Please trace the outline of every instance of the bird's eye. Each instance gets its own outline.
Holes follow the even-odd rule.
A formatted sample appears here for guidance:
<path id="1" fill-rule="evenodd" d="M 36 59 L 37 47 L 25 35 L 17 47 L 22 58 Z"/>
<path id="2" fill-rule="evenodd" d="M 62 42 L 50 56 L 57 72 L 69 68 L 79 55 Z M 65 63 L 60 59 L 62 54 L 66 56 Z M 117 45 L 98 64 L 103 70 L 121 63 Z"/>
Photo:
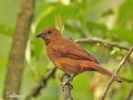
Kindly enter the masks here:
<path id="1" fill-rule="evenodd" d="M 51 34 L 53 32 L 50 30 L 49 29 L 48 34 Z"/>

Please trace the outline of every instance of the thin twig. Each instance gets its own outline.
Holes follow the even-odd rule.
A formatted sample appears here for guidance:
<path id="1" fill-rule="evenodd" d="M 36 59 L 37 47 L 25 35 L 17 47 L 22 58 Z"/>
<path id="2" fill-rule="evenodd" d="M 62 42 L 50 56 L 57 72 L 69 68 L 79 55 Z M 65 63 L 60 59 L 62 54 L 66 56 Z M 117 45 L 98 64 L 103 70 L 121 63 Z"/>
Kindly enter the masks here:
<path id="1" fill-rule="evenodd" d="M 124 100 L 130 100 L 131 97 L 133 93 L 133 82 L 132 84 L 129 91 L 126 96 Z"/>
<path id="2" fill-rule="evenodd" d="M 93 37 L 95 38 L 86 38 L 80 39 L 76 39 L 75 42 L 80 43 L 99 43 L 105 45 L 103 46 L 113 47 L 117 47 L 121 49 L 128 50 L 131 48 L 124 46 L 120 45 L 115 42 L 110 42 L 103 40 L 99 38 Z"/>
<path id="3" fill-rule="evenodd" d="M 72 89 L 71 85 L 67 84 L 69 85 L 65 85 L 63 89 L 64 93 L 64 96 L 65 100 L 73 100 L 72 96 L 71 95 L 71 89 Z M 71 76 L 67 74 L 64 74 L 63 77 L 63 83 L 65 83 Z"/>
<path id="4" fill-rule="evenodd" d="M 133 80 L 124 78 L 121 77 L 122 80 L 126 82 L 131 83 L 133 82 Z"/>
<path id="5" fill-rule="evenodd" d="M 105 89 L 100 99 L 100 100 L 104 100 L 105 97 L 110 87 L 118 73 L 122 67 L 127 58 L 129 57 L 133 50 L 133 47 L 131 47 L 131 48 L 126 55 L 119 64 L 118 68 L 117 69 L 114 73 L 114 74 L 109 81 L 106 87 L 105 88 Z"/>
<path id="6" fill-rule="evenodd" d="M 49 79 L 49 78 L 54 76 L 56 70 L 56 66 L 55 68 L 48 69 L 44 76 L 42 76 L 38 85 L 32 88 L 32 89 L 25 97 L 26 100 L 31 100 L 29 99 L 33 96 L 34 97 L 38 96 L 38 95 L 40 92 L 42 88 L 46 87 L 47 83 L 47 82 Z"/>

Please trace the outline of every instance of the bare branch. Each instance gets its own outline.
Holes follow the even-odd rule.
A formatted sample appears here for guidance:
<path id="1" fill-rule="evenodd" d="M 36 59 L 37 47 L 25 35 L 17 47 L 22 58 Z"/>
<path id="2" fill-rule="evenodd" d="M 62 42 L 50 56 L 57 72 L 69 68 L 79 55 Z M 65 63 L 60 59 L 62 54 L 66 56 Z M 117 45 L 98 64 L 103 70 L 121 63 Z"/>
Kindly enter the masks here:
<path id="1" fill-rule="evenodd" d="M 121 61 L 119 64 L 118 68 L 117 69 L 114 73 L 114 74 L 109 81 L 106 87 L 105 88 L 105 89 L 100 99 L 100 100 L 104 100 L 105 97 L 110 87 L 118 73 L 122 67 L 124 63 L 130 55 L 132 53 L 133 49 L 133 47 L 131 47 L 131 48 L 126 55 Z"/>
<path id="2" fill-rule="evenodd" d="M 110 42 L 103 40 L 99 38 L 94 38 L 96 37 L 92 38 L 86 38 L 80 39 L 76 39 L 75 42 L 80 43 L 99 43 L 105 45 L 103 46 L 113 47 L 117 47 L 121 49 L 128 50 L 131 48 L 124 46 L 120 45 L 115 42 Z"/>
<path id="3" fill-rule="evenodd" d="M 124 100 L 130 100 L 131 97 L 133 93 L 133 82 L 132 84 L 129 91 L 126 96 Z"/>
<path id="4" fill-rule="evenodd" d="M 72 89 L 71 85 L 65 85 L 63 89 L 64 93 L 64 96 L 65 100 L 73 100 L 73 98 L 71 96 L 71 89 Z M 67 74 L 64 74 L 63 77 L 63 83 L 65 83 L 71 76 Z"/>
<path id="5" fill-rule="evenodd" d="M 42 76 L 38 85 L 32 88 L 30 92 L 26 95 L 25 99 L 27 100 L 31 100 L 30 99 L 32 96 L 34 97 L 37 97 L 39 95 L 42 88 L 46 87 L 48 79 L 49 80 L 52 76 L 53 78 L 56 70 L 56 66 L 55 68 L 48 69 L 44 76 Z"/>

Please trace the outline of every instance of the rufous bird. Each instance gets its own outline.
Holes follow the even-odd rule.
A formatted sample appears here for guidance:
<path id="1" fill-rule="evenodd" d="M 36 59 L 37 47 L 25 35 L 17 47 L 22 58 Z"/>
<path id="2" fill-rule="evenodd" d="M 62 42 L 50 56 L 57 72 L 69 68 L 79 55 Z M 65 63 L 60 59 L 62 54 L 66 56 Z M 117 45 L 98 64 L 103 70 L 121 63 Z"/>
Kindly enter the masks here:
<path id="1" fill-rule="evenodd" d="M 73 74 L 72 78 L 71 76 L 69 80 L 69 81 L 75 76 L 85 71 L 97 71 L 106 75 L 110 77 L 113 75 L 112 73 L 103 67 L 99 65 L 99 63 L 97 59 L 88 51 L 83 48 L 77 43 L 69 39 L 64 38 L 61 34 L 56 28 L 52 27 L 50 27 L 43 29 L 42 32 L 35 36 L 37 37 L 41 37 L 43 40 L 46 46 L 46 52 L 48 57 L 53 63 L 56 66 L 63 71 L 68 74 Z M 118 82 L 122 82 L 122 79 L 117 76 L 116 75 L 115 80 Z"/>

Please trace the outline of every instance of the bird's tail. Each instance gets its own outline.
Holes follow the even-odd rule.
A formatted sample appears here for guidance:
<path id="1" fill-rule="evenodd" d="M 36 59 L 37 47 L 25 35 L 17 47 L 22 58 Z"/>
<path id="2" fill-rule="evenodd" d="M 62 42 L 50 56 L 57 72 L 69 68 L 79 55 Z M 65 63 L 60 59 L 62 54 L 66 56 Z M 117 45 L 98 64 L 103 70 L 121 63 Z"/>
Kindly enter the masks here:
<path id="1" fill-rule="evenodd" d="M 98 64 L 94 62 L 89 62 L 89 65 L 94 65 L 90 67 L 92 68 L 88 67 L 85 68 L 90 71 L 90 70 L 92 71 L 96 70 L 94 71 L 98 71 L 110 77 L 114 76 L 113 75 L 111 72 L 106 69 L 102 67 Z M 116 76 L 115 79 L 115 81 L 122 83 L 122 79 L 120 77 Z"/>

